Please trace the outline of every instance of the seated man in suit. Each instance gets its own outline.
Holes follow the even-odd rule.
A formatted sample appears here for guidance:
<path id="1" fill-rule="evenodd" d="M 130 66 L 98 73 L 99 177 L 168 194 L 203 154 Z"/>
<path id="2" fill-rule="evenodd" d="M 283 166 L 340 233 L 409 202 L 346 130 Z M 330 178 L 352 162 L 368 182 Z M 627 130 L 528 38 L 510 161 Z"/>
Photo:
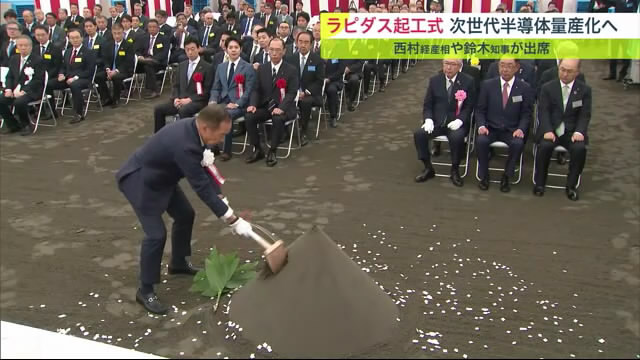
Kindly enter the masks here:
<path id="1" fill-rule="evenodd" d="M 220 43 L 215 54 L 212 59 L 212 73 L 215 75 L 218 66 L 224 62 L 229 60 L 229 57 L 226 51 L 226 41 L 233 36 L 229 31 L 224 31 L 220 37 Z"/>
<path id="2" fill-rule="evenodd" d="M 240 41 L 236 38 L 232 37 L 226 40 L 225 48 L 229 57 L 229 61 L 223 62 L 217 69 L 211 92 L 209 103 L 223 104 L 231 117 L 232 121 L 244 115 L 249 102 L 249 99 L 254 88 L 256 74 L 251 65 L 240 57 L 241 50 Z M 222 155 L 220 157 L 222 161 L 227 161 L 231 159 L 233 134 L 231 130 L 225 137 Z"/>
<path id="3" fill-rule="evenodd" d="M 531 119 L 534 93 L 531 87 L 525 81 L 517 79 L 515 75 L 519 72 L 519 61 L 513 58 L 503 57 L 499 62 L 500 77 L 493 78 L 485 81 L 482 85 L 475 114 L 478 124 L 477 151 L 479 164 L 478 173 L 481 180 L 479 186 L 483 190 L 488 190 L 490 180 L 488 171 L 489 161 L 489 152 L 490 144 L 496 141 L 505 142 L 509 147 L 509 155 L 501 182 L 500 190 L 504 192 L 510 192 L 510 179 L 514 174 L 516 163 L 519 159 L 524 147 L 525 139 Z"/>
<path id="4" fill-rule="evenodd" d="M 559 62 L 558 75 L 559 80 L 553 80 L 545 84 L 542 88 L 539 100 L 538 113 L 538 118 L 540 122 L 536 135 L 536 141 L 538 142 L 534 194 L 543 197 L 548 171 L 549 163 L 555 147 L 560 145 L 566 148 L 570 154 L 569 172 L 566 185 L 566 194 L 569 199 L 575 201 L 579 198 L 576 186 L 578 179 L 584 167 L 586 157 L 587 131 L 591 116 L 592 95 L 590 87 L 577 78 L 580 71 L 580 59 L 564 59 Z"/>
<path id="5" fill-rule="evenodd" d="M 9 133 L 22 132 L 22 135 L 28 135 L 32 133 L 28 111 L 30 102 L 41 99 L 45 70 L 40 57 L 32 53 L 32 40 L 30 36 L 26 35 L 20 35 L 15 42 L 20 54 L 12 57 L 9 64 L 9 71 L 6 78 L 6 86 L 0 98 L 0 115 L 5 121 Z M 18 118 L 13 115 L 10 108 L 12 105 Z"/>
<path id="6" fill-rule="evenodd" d="M 262 23 L 258 16 L 255 16 L 255 8 L 251 5 L 247 5 L 246 15 L 240 22 L 240 31 L 242 31 L 242 38 L 246 37 L 251 36 L 254 26 L 258 24 L 262 24 Z M 254 35 L 254 41 L 256 38 Z"/>
<path id="7" fill-rule="evenodd" d="M 218 49 L 218 43 L 215 42 L 216 36 L 216 28 L 214 22 L 214 18 L 213 13 L 207 13 L 204 17 L 204 23 L 202 27 L 199 32 L 198 36 L 201 46 L 199 51 L 201 56 L 208 62 L 212 61 L 212 58 Z"/>
<path id="8" fill-rule="evenodd" d="M 429 140 L 437 136 L 446 135 L 450 146 L 452 163 L 450 179 L 455 186 L 463 186 L 463 181 L 459 174 L 459 165 L 464 149 L 464 140 L 468 130 L 473 109 L 475 93 L 473 78 L 463 73 L 459 72 L 463 61 L 459 59 L 443 59 L 443 71 L 430 78 L 424 102 L 423 111 L 424 123 L 422 127 L 414 132 L 414 140 L 419 159 L 425 164 L 425 170 L 415 178 L 415 182 L 423 182 L 435 177 L 436 173 L 431 162 Z"/>
<path id="9" fill-rule="evenodd" d="M 51 95 L 54 90 L 62 90 L 70 87 L 72 98 L 73 108 L 76 114 L 70 122 L 71 124 L 79 122 L 84 120 L 84 98 L 81 91 L 90 87 L 96 67 L 96 56 L 95 52 L 82 44 L 82 36 L 79 29 L 73 28 L 68 32 L 68 36 L 71 48 L 65 51 L 64 62 L 56 79 L 50 79 L 47 88 L 47 94 Z M 55 103 L 53 97 L 49 100 L 54 109 Z"/>
<path id="10" fill-rule="evenodd" d="M 360 79 L 363 77 L 362 70 L 363 61 L 359 60 L 346 60 L 345 62 L 344 77 L 346 96 L 349 111 L 355 111 L 355 103 L 358 96 L 360 83 Z"/>
<path id="11" fill-rule="evenodd" d="M 93 50 L 97 55 L 101 54 L 102 45 L 107 41 L 105 37 L 98 36 L 97 31 L 97 27 L 95 21 L 91 19 L 88 19 L 84 21 L 85 38 L 84 36 L 83 46 Z M 98 56 L 97 57 L 98 71 L 103 71 L 105 65 L 101 56 Z"/>
<path id="12" fill-rule="evenodd" d="M 535 89 L 536 79 L 536 74 L 534 65 L 535 63 L 532 64 L 530 60 L 522 60 L 518 71 L 515 76 L 525 81 L 531 87 Z M 489 65 L 486 76 L 486 79 L 491 79 L 499 76 L 499 62 L 495 61 Z"/>
<path id="13" fill-rule="evenodd" d="M 270 58 L 269 45 L 274 35 L 270 34 L 266 28 L 262 27 L 256 31 L 259 47 L 260 45 L 260 50 L 256 56 L 254 56 L 253 65 L 254 69 L 257 70 L 261 64 L 267 64 L 270 62 Z"/>
<path id="14" fill-rule="evenodd" d="M 63 62 L 62 48 L 61 48 L 49 39 L 48 27 L 41 25 L 36 25 L 34 28 L 34 35 L 37 42 L 34 46 L 35 46 L 32 53 L 40 57 L 43 61 L 42 63 L 49 77 L 49 81 L 55 81 L 61 69 Z M 48 112 L 44 112 L 41 119 L 49 119 L 54 115 Z M 48 106 L 43 108 L 48 109 Z M 56 111 L 53 107 L 52 110 Z"/>
<path id="15" fill-rule="evenodd" d="M 46 14 L 47 29 L 49 36 L 49 40 L 51 41 L 62 49 L 65 43 L 66 37 L 65 31 L 57 23 L 58 19 L 56 13 L 50 12 Z"/>
<path id="16" fill-rule="evenodd" d="M 209 93 L 213 79 L 210 63 L 205 62 L 199 55 L 199 44 L 197 39 L 189 38 L 185 42 L 185 51 L 189 59 L 179 64 L 178 70 L 175 74 L 175 79 L 170 103 L 157 105 L 154 110 L 155 128 L 154 132 L 158 132 L 165 124 L 165 116 L 174 115 L 178 114 L 182 118 L 192 117 L 206 105 L 209 98 Z"/>
<path id="17" fill-rule="evenodd" d="M 144 36 L 140 37 L 141 45 L 137 48 L 138 62 L 138 67 L 140 71 L 145 73 L 145 84 L 147 89 L 151 92 L 145 99 L 152 99 L 159 96 L 156 75 L 158 71 L 166 68 L 168 59 L 168 53 L 170 46 L 169 41 L 169 37 L 160 34 L 158 23 L 155 19 L 150 19 L 148 26 L 149 33 Z"/>
<path id="18" fill-rule="evenodd" d="M 97 16 L 94 20 L 96 24 L 97 28 L 96 31 L 98 35 L 98 37 L 102 39 L 102 42 L 106 43 L 108 41 L 113 40 L 112 37 L 111 32 L 107 25 L 107 21 L 106 17 L 102 16 Z"/>
<path id="19" fill-rule="evenodd" d="M 172 47 L 171 58 L 168 63 L 179 63 L 187 59 L 184 49 L 184 42 L 188 36 L 196 38 L 197 36 L 197 31 L 193 33 L 188 33 L 188 28 L 186 16 L 182 13 L 179 13 L 176 17 L 176 27 L 173 35 L 171 38 L 171 49 Z"/>
<path id="20" fill-rule="evenodd" d="M 258 39 L 257 32 L 259 29 L 263 28 L 260 24 L 255 25 L 251 33 L 251 36 L 245 37 L 242 39 L 243 45 L 242 51 L 245 57 L 250 64 L 256 63 L 256 57 L 260 51 L 260 47 Z"/>
<path id="21" fill-rule="evenodd" d="M 295 100 L 298 89 L 298 76 L 295 67 L 282 61 L 285 47 L 284 42 L 278 38 L 273 38 L 269 45 L 270 62 L 259 66 L 257 77 L 257 82 L 250 98 L 250 105 L 247 109 L 245 120 L 250 143 L 254 148 L 253 153 L 247 158 L 246 163 L 253 163 L 265 157 L 261 146 L 258 131 L 258 124 L 272 119 L 271 144 L 266 160 L 267 166 L 271 167 L 277 164 L 276 152 L 285 129 L 285 122 L 295 118 L 297 114 Z"/>
<path id="22" fill-rule="evenodd" d="M 343 78 L 346 64 L 344 60 L 333 59 L 329 59 L 326 61 L 325 72 L 325 81 L 327 84 L 325 88 L 325 93 L 327 97 L 327 101 L 330 117 L 329 125 L 333 128 L 337 128 L 337 122 L 340 98 L 337 93 L 344 88 Z M 315 53 L 319 55 L 319 52 Z"/>
<path id="23" fill-rule="evenodd" d="M 1 47 L 2 52 L 0 54 L 0 67 L 9 67 L 9 60 L 13 55 L 18 54 L 17 41 L 18 37 L 22 35 L 20 25 L 14 21 L 10 21 L 5 27 L 8 39 L 3 43 Z"/>
<path id="24" fill-rule="evenodd" d="M 135 52 L 132 44 L 124 41 L 124 32 L 121 23 L 115 23 L 111 29 L 113 39 L 102 46 L 101 51 L 101 56 L 104 60 L 105 64 L 102 71 L 97 72 L 95 81 L 98 85 L 99 92 L 105 106 L 110 105 L 115 108 L 118 104 L 120 97 L 120 93 L 123 86 L 123 80 L 132 76 L 135 59 Z M 109 94 L 106 80 L 112 81 L 112 94 Z"/>
<path id="25" fill-rule="evenodd" d="M 310 52 L 311 46 L 313 39 L 311 32 L 306 31 L 298 34 L 297 41 L 298 52 L 288 57 L 285 61 L 296 67 L 299 78 L 298 105 L 300 109 L 301 141 L 302 147 L 308 143 L 307 132 L 308 123 L 310 119 L 313 106 L 323 106 L 322 92 L 325 76 L 324 62 L 319 55 Z"/>

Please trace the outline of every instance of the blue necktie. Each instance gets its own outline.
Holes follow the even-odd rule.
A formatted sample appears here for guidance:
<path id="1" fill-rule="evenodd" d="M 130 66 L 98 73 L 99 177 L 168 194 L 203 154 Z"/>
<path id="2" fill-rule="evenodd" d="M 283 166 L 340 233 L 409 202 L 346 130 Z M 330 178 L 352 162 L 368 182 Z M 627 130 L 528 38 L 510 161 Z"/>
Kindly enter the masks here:
<path id="1" fill-rule="evenodd" d="M 12 40 L 11 39 L 7 54 L 9 56 L 11 56 L 15 48 L 15 42 Z"/>
<path id="2" fill-rule="evenodd" d="M 118 53 L 119 45 L 120 44 L 116 43 L 115 46 L 113 62 L 113 66 L 112 66 L 111 70 L 115 70 L 116 68 L 116 61 Z"/>
<path id="3" fill-rule="evenodd" d="M 91 49 L 92 49 L 92 46 L 93 42 L 92 38 L 89 38 L 88 44 L 88 48 Z"/>
<path id="4" fill-rule="evenodd" d="M 232 86 L 231 85 L 232 79 L 234 75 L 235 65 L 232 61 L 230 64 L 230 69 L 228 77 L 228 87 Z"/>

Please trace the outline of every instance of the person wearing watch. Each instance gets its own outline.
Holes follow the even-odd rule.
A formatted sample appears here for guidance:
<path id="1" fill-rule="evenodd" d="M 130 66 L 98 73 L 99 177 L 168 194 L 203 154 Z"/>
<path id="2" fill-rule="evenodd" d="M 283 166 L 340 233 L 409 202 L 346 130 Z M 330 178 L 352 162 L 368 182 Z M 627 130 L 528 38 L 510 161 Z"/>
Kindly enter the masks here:
<path id="1" fill-rule="evenodd" d="M 133 153 L 116 174 L 117 185 L 131 205 L 141 225 L 144 235 L 141 247 L 140 260 L 140 285 L 136 294 L 136 301 L 151 313 L 165 314 L 169 308 L 160 301 L 154 291 L 154 285 L 160 282 L 161 262 L 167 235 L 162 215 L 166 212 L 173 220 L 171 236 L 172 250 L 171 260 L 168 267 L 168 274 L 182 274 L 195 275 L 199 270 L 186 260 L 191 254 L 191 238 L 195 216 L 195 212 L 179 185 L 179 181 L 185 178 L 201 200 L 209 207 L 214 214 L 230 226 L 233 234 L 248 237 L 252 234 L 252 225 L 235 214 L 227 199 L 222 193 L 219 183 L 220 179 L 214 176 L 215 171 L 211 171 L 213 160 L 213 153 L 207 148 L 221 142 L 231 128 L 231 120 L 223 105 L 211 104 L 199 111 L 195 118 L 187 118 L 164 127 Z"/>

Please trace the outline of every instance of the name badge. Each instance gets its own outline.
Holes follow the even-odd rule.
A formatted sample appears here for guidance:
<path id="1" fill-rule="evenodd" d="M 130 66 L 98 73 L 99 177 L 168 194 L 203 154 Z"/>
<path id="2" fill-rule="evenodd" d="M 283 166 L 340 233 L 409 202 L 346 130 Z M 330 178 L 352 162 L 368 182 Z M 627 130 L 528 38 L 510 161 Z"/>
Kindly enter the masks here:
<path id="1" fill-rule="evenodd" d="M 16 54 L 20 54 L 20 52 L 18 48 L 17 49 L 17 45 L 15 48 L 15 52 Z"/>
<path id="2" fill-rule="evenodd" d="M 315 72 L 316 70 L 316 66 L 310 65 L 308 66 L 307 67 L 308 71 L 311 72 Z"/>
<path id="3" fill-rule="evenodd" d="M 118 51 L 118 55 L 121 56 L 125 56 L 125 51 Z"/>
<path id="4" fill-rule="evenodd" d="M 156 43 L 156 48 L 160 49 L 163 48 L 163 44 L 161 43 L 157 44 Z"/>
<path id="5" fill-rule="evenodd" d="M 96 50 L 100 49 L 100 45 L 95 45 L 94 44 L 93 49 Z"/>
<path id="6" fill-rule="evenodd" d="M 51 54 L 43 54 L 43 58 L 47 60 L 51 60 L 52 57 Z"/>
<path id="7" fill-rule="evenodd" d="M 512 100 L 514 103 L 521 102 L 523 101 L 523 99 L 521 95 L 517 95 L 519 96 L 514 96 L 513 95 Z"/>
<path id="8" fill-rule="evenodd" d="M 160 31 L 159 34 L 164 36 L 164 32 Z"/>
<path id="9" fill-rule="evenodd" d="M 336 64 L 340 61 L 337 59 L 332 59 L 331 62 L 332 64 Z"/>
<path id="10" fill-rule="evenodd" d="M 209 33 L 208 37 L 210 38 L 215 36 L 215 33 Z"/>
<path id="11" fill-rule="evenodd" d="M 130 43 L 133 43 L 133 39 L 131 38 L 130 37 L 127 41 Z"/>
<path id="12" fill-rule="evenodd" d="M 82 58 L 76 57 L 75 59 L 75 63 L 80 63 L 82 62 Z"/>
<path id="13" fill-rule="evenodd" d="M 577 100 L 572 103 L 572 107 L 575 108 L 582 107 L 582 100 Z"/>

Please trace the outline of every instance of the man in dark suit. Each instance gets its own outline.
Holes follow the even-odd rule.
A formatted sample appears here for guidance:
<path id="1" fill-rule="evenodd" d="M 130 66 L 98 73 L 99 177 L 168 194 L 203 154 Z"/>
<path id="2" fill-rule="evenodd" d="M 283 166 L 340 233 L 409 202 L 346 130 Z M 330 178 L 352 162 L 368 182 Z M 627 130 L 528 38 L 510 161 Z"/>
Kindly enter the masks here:
<path id="1" fill-rule="evenodd" d="M 297 36 L 298 52 L 288 57 L 286 61 L 295 67 L 299 76 L 298 105 L 300 109 L 301 141 L 302 147 L 308 143 L 307 132 L 308 123 L 310 119 L 313 106 L 322 106 L 323 103 L 322 92 L 325 76 L 324 62 L 318 54 L 314 54 L 310 52 L 311 46 L 313 40 L 311 32 L 302 32 Z"/>
<path id="2" fill-rule="evenodd" d="M 443 72 L 437 74 L 430 78 L 424 102 L 423 109 L 424 125 L 414 132 L 414 140 L 419 159 L 425 164 L 425 170 L 415 178 L 415 182 L 423 182 L 435 177 L 436 173 L 432 164 L 429 143 L 430 139 L 446 134 L 450 146 L 452 163 L 450 179 L 455 186 L 462 186 L 463 182 L 459 172 L 459 166 L 465 144 L 464 140 L 469 128 L 474 104 L 475 90 L 472 78 L 463 73 L 459 72 L 462 65 L 462 60 L 456 59 L 444 59 L 443 64 Z"/>
<path id="3" fill-rule="evenodd" d="M 327 101 L 330 117 L 329 125 L 333 128 L 337 128 L 337 122 L 340 98 L 338 92 L 342 91 L 344 87 L 343 79 L 346 65 L 345 60 L 331 59 L 326 60 L 325 73 L 325 81 L 327 84 L 325 88 L 325 93 L 327 97 Z"/>
<path id="4" fill-rule="evenodd" d="M 57 16 L 52 12 L 46 14 L 47 29 L 49 36 L 49 40 L 62 49 L 65 44 L 66 36 L 65 32 L 61 26 L 57 25 Z"/>
<path id="5" fill-rule="evenodd" d="M 111 31 L 114 39 L 102 45 L 100 54 L 104 62 L 104 69 L 98 72 L 95 80 L 98 85 L 98 89 L 104 106 L 110 105 L 114 108 L 118 106 L 121 91 L 123 87 L 123 80 L 132 76 L 134 68 L 135 56 L 134 46 L 126 41 L 124 41 L 124 32 L 121 23 L 117 23 L 112 26 Z M 112 81 L 112 94 L 108 93 L 107 80 Z"/>
<path id="6" fill-rule="evenodd" d="M 160 29 L 160 33 L 165 36 L 170 37 L 173 35 L 173 29 L 170 25 L 166 23 L 168 16 L 167 12 L 163 10 L 157 10 L 155 16 L 156 14 L 156 19 L 158 22 Z"/>
<path id="7" fill-rule="evenodd" d="M 253 65 L 255 70 L 258 70 L 259 65 L 269 63 L 270 61 L 269 53 L 268 49 L 270 42 L 273 38 L 273 37 L 265 27 L 261 27 L 256 31 L 259 47 L 260 45 L 260 51 L 254 56 Z"/>
<path id="8" fill-rule="evenodd" d="M 36 24 L 34 20 L 34 16 L 32 11 L 27 9 L 22 12 L 23 18 L 23 34 L 31 36 L 33 36 L 33 34 L 34 28 Z"/>
<path id="9" fill-rule="evenodd" d="M 134 5 L 134 10 L 133 15 L 138 16 L 140 28 L 141 28 L 146 31 L 148 31 L 147 29 L 148 23 L 150 19 L 145 15 L 142 7 L 139 2 Z"/>
<path id="10" fill-rule="evenodd" d="M 156 76 L 156 72 L 166 68 L 168 60 L 168 54 L 170 47 L 170 39 L 166 36 L 159 34 L 159 26 L 157 20 L 153 19 L 149 21 L 148 27 L 149 33 L 140 37 L 140 46 L 137 47 L 138 62 L 138 67 L 140 71 L 145 73 L 145 84 L 150 93 L 145 99 L 152 99 L 159 96 Z"/>
<path id="11" fill-rule="evenodd" d="M 540 83 L 538 84 L 537 95 L 539 96 L 543 85 L 550 81 L 558 79 L 558 65 L 553 65 L 555 66 L 548 67 L 540 77 Z M 577 75 L 576 79 L 586 84 L 586 78 L 583 73 L 579 72 Z M 557 64 L 560 60 L 552 60 Z"/>
<path id="12" fill-rule="evenodd" d="M 185 42 L 185 49 L 188 59 L 179 64 L 178 70 L 175 74 L 175 79 L 170 103 L 157 105 L 154 110 L 155 128 L 154 132 L 158 132 L 165 124 L 165 116 L 174 115 L 178 114 L 182 118 L 192 117 L 206 105 L 209 98 L 209 94 L 214 75 L 211 71 L 211 64 L 204 61 L 199 55 L 199 41 L 193 38 L 188 38 Z"/>
<path id="13" fill-rule="evenodd" d="M 254 149 L 245 162 L 253 163 L 265 157 L 261 146 L 258 131 L 258 124 L 270 119 L 272 120 L 271 145 L 266 160 L 267 166 L 271 167 L 277 165 L 276 151 L 285 129 L 285 122 L 295 118 L 297 114 L 295 99 L 299 88 L 296 68 L 282 60 L 284 53 L 284 42 L 278 38 L 273 38 L 269 45 L 270 63 L 260 65 L 257 75 L 257 82 L 254 90 L 251 95 L 250 102 L 245 119 L 249 140 Z"/>
<path id="14" fill-rule="evenodd" d="M 193 15 L 193 8 L 191 4 L 185 4 L 184 12 L 185 16 L 187 19 L 187 25 L 192 28 L 197 32 L 198 28 L 198 23 L 195 19 Z"/>
<path id="15" fill-rule="evenodd" d="M 233 12 L 229 12 L 226 17 L 226 22 L 218 27 L 217 34 L 220 34 L 225 31 L 229 32 L 234 37 L 239 37 L 241 32 L 239 24 L 236 18 L 236 14 Z"/>
<path id="16" fill-rule="evenodd" d="M 97 32 L 99 38 L 103 39 L 103 42 L 111 41 L 113 40 L 110 29 L 107 25 L 107 21 L 106 17 L 103 16 L 99 16 L 95 18 L 95 20 L 97 28 L 96 32 Z"/>
<path id="17" fill-rule="evenodd" d="M 184 274 L 192 276 L 199 270 L 185 259 L 191 255 L 191 241 L 195 212 L 179 185 L 181 179 L 186 178 L 193 189 L 214 214 L 230 226 L 233 233 L 248 238 L 252 232 L 251 224 L 236 216 L 223 195 L 219 184 L 202 162 L 210 158 L 213 167 L 213 155 L 207 157 L 209 147 L 219 143 L 231 128 L 231 123 L 228 115 L 222 105 L 209 105 L 203 109 L 196 118 L 185 119 L 171 124 L 155 134 L 126 161 L 116 174 L 117 185 L 131 205 L 142 227 L 144 234 L 140 255 L 140 284 L 136 294 L 136 301 L 144 306 L 147 311 L 158 314 L 165 314 L 169 308 L 160 301 L 154 291 L 154 284 L 160 283 L 161 264 L 167 235 L 162 215 L 166 212 L 174 220 L 171 235 L 172 250 L 171 259 L 168 269 L 169 274 Z"/>
<path id="18" fill-rule="evenodd" d="M 363 75 L 362 71 L 363 67 L 363 61 L 359 60 L 345 60 L 345 76 L 344 76 L 346 96 L 349 111 L 355 111 L 355 103 L 358 96 L 360 83 L 360 79 L 362 79 Z"/>
<path id="19" fill-rule="evenodd" d="M 251 64 L 257 62 L 256 57 L 260 51 L 260 46 L 257 35 L 257 30 L 263 27 L 259 24 L 254 26 L 252 33 L 251 31 L 251 36 L 245 37 L 243 39 L 243 54 L 246 55 L 247 61 Z"/>
<path id="20" fill-rule="evenodd" d="M 571 200 L 578 201 L 577 181 L 584 167 L 587 152 L 586 145 L 588 141 L 587 131 L 591 116 L 592 97 L 591 88 L 577 78 L 580 70 L 580 59 L 563 59 L 559 64 L 558 79 L 547 82 L 542 88 L 539 100 L 538 111 L 539 126 L 536 133 L 536 141 L 538 142 L 534 194 L 543 197 L 548 171 L 549 163 L 555 147 L 560 145 L 566 148 L 570 154 L 569 172 L 566 185 L 566 195 Z"/>
<path id="21" fill-rule="evenodd" d="M 214 83 L 213 83 L 209 100 L 210 103 L 224 104 L 232 120 L 234 120 L 244 115 L 249 102 L 250 95 L 254 88 L 256 73 L 250 64 L 241 58 L 240 41 L 236 38 L 232 37 L 227 40 L 225 46 L 229 59 L 217 67 Z M 229 132 L 225 137 L 223 151 L 220 157 L 223 161 L 231 160 L 233 133 Z M 238 83 L 238 76 L 244 79 L 243 83 Z"/>
<path id="22" fill-rule="evenodd" d="M 514 174 L 516 163 L 519 159 L 524 147 L 525 139 L 531 119 L 534 96 L 534 90 L 524 81 L 519 79 L 515 76 L 519 71 L 519 61 L 513 58 L 503 57 L 499 62 L 500 76 L 485 81 L 482 85 L 475 114 L 475 118 L 478 123 L 477 150 L 479 164 L 478 173 L 481 180 L 479 186 L 483 191 L 488 189 L 490 180 L 488 170 L 490 144 L 496 141 L 505 142 L 509 147 L 509 155 L 503 176 L 502 176 L 500 189 L 504 192 L 510 192 L 510 179 Z"/>
<path id="23" fill-rule="evenodd" d="M 189 33 L 188 30 L 187 20 L 184 14 L 181 13 L 176 16 L 176 27 L 172 37 L 171 38 L 171 57 L 169 61 L 170 64 L 179 63 L 188 59 L 184 50 L 184 43 L 187 37 L 192 37 L 197 38 L 197 31 L 194 33 Z"/>
<path id="24" fill-rule="evenodd" d="M 524 61 L 520 61 L 520 67 L 518 72 L 515 76 L 525 81 L 531 87 L 535 89 L 536 75 L 535 68 L 530 62 L 522 60 Z M 490 65 L 486 75 L 486 79 L 490 79 L 495 78 L 499 76 L 499 62 L 495 61 Z"/>
<path id="25" fill-rule="evenodd" d="M 18 37 L 22 35 L 19 24 L 14 21 L 12 21 L 6 24 L 6 31 L 8 39 L 3 43 L 1 47 L 2 52 L 0 54 L 0 67 L 8 67 L 9 63 L 9 60 L 13 55 L 18 54 L 17 41 Z"/>
<path id="26" fill-rule="evenodd" d="M 37 42 L 37 43 L 32 53 L 38 56 L 43 60 L 42 64 L 44 64 L 45 69 L 49 75 L 49 81 L 54 81 L 60 72 L 63 60 L 62 49 L 52 42 L 50 41 L 48 32 L 46 26 L 38 25 L 34 28 L 34 32 Z"/>
<path id="27" fill-rule="evenodd" d="M 214 22 L 214 18 L 213 13 L 207 13 L 204 17 L 204 23 L 198 34 L 198 38 L 200 43 L 200 55 L 203 56 L 206 61 L 211 62 L 213 56 L 217 51 L 219 47 L 215 40 L 216 38 L 216 28 Z"/>
<path id="28" fill-rule="evenodd" d="M 262 24 L 261 20 L 255 14 L 255 8 L 251 5 L 247 5 L 246 16 L 243 20 L 241 20 L 239 28 L 242 33 L 242 37 L 246 37 L 251 36 L 254 26 L 258 24 Z"/>
<path id="29" fill-rule="evenodd" d="M 270 3 L 265 3 L 265 14 L 263 19 L 263 23 L 264 25 L 270 33 L 270 34 L 275 35 L 277 31 L 279 23 L 278 22 L 277 16 L 273 13 L 273 5 Z"/>
<path id="30" fill-rule="evenodd" d="M 75 28 L 73 27 L 82 29 L 83 24 L 85 19 L 81 16 L 79 14 L 78 4 L 71 3 L 70 6 L 70 10 L 71 14 L 68 18 L 67 16 L 64 27 L 68 29 Z"/>
<path id="31" fill-rule="evenodd" d="M 83 46 L 93 50 L 97 55 L 101 54 L 102 47 L 107 40 L 103 37 L 99 37 L 97 33 L 97 26 L 94 20 L 90 19 L 86 19 L 84 23 L 85 36 L 83 42 Z M 104 62 L 101 56 L 97 56 L 98 72 L 104 71 Z"/>
<path id="32" fill-rule="evenodd" d="M 75 28 L 69 31 L 68 36 L 72 47 L 65 52 L 64 63 L 60 70 L 57 79 L 50 79 L 47 89 L 47 94 L 52 95 L 54 90 L 60 90 L 70 88 L 72 96 L 73 107 L 76 114 L 70 123 L 73 124 L 84 120 L 84 98 L 82 94 L 82 90 L 87 89 L 91 84 L 96 66 L 96 53 L 82 44 L 82 36 L 79 29 Z M 52 108 L 56 107 L 52 96 L 51 101 Z"/>
<path id="33" fill-rule="evenodd" d="M 127 32 L 127 28 L 125 24 L 123 24 L 123 29 L 124 27 L 127 40 L 132 39 L 135 45 L 136 49 L 144 45 L 140 39 L 144 38 L 147 33 L 141 25 L 139 16 L 133 15 L 131 18 L 131 27 L 129 32 Z"/>
<path id="34" fill-rule="evenodd" d="M 20 55 L 12 57 L 9 64 L 9 71 L 6 78 L 6 86 L 0 98 L 0 116 L 5 120 L 9 133 L 22 132 L 22 135 L 28 135 L 32 133 L 28 114 L 30 102 L 40 99 L 42 95 L 42 90 L 44 79 L 44 66 L 42 66 L 42 60 L 37 56 L 32 54 L 32 40 L 30 36 L 26 35 L 22 35 L 17 38 L 17 48 L 19 49 Z M 17 118 L 11 112 L 11 106 L 14 107 Z"/>

